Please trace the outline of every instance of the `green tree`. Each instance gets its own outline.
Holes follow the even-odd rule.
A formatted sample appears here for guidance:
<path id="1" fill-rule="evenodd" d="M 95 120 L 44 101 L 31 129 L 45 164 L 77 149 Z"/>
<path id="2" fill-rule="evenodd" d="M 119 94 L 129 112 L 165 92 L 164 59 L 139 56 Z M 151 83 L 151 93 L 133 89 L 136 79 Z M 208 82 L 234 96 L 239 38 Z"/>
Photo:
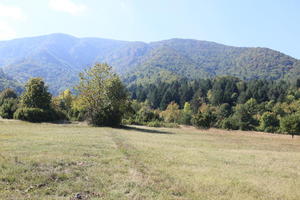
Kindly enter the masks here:
<path id="1" fill-rule="evenodd" d="M 25 90 L 21 97 L 21 104 L 14 114 L 14 118 L 17 119 L 33 122 L 55 121 L 59 120 L 66 119 L 66 116 L 62 113 L 58 111 L 53 109 L 51 105 L 51 95 L 48 91 L 48 89 L 45 85 L 44 81 L 40 78 L 31 78 L 25 86 Z"/>
<path id="2" fill-rule="evenodd" d="M 160 103 L 160 108 L 161 110 L 165 110 L 169 104 L 174 99 L 173 97 L 172 90 L 169 88 L 165 93 L 163 97 L 162 98 L 161 102 Z"/>
<path id="3" fill-rule="evenodd" d="M 18 103 L 17 99 L 9 98 L 8 99 L 4 99 L 2 105 L 0 107 L 0 116 L 3 118 L 8 119 L 12 119 L 13 117 L 13 115 L 17 109 L 17 105 Z"/>
<path id="4" fill-rule="evenodd" d="M 220 127 L 224 129 L 231 130 L 238 130 L 240 128 L 239 125 L 237 118 L 236 120 L 234 116 L 229 116 L 231 117 L 226 118 L 220 122 Z"/>
<path id="5" fill-rule="evenodd" d="M 66 89 L 68 90 L 63 91 L 60 96 L 61 102 L 63 102 L 64 105 L 66 110 L 69 111 L 71 108 L 72 103 L 73 99 L 72 93 L 71 93 L 70 89 Z"/>
<path id="6" fill-rule="evenodd" d="M 17 95 L 14 90 L 13 90 L 9 88 L 6 89 L 0 93 L 0 105 L 2 105 L 6 99 L 17 99 Z"/>
<path id="7" fill-rule="evenodd" d="M 21 101 L 22 107 L 31 108 L 37 108 L 45 110 L 49 110 L 50 109 L 51 101 L 51 95 L 48 91 L 48 89 L 44 82 L 41 78 L 33 78 L 29 80 L 25 86 L 25 91 L 21 97 Z"/>
<path id="8" fill-rule="evenodd" d="M 233 119 L 235 119 L 237 123 L 236 123 L 239 127 L 239 129 L 244 130 L 254 130 L 255 128 L 258 124 L 257 120 L 253 117 L 253 111 L 252 109 L 253 107 L 246 104 L 238 104 L 235 108 L 235 112 L 233 116 Z"/>
<path id="9" fill-rule="evenodd" d="M 52 99 L 52 106 L 57 110 L 59 110 L 63 112 L 68 115 L 73 114 L 71 113 L 72 105 L 74 98 L 70 90 L 68 89 L 64 91 L 58 96 L 53 98 Z"/>
<path id="10" fill-rule="evenodd" d="M 149 122 L 159 120 L 159 114 L 155 113 L 149 106 L 143 105 L 139 111 L 138 111 L 136 115 L 136 119 L 135 121 L 139 124 L 145 124 Z"/>
<path id="11" fill-rule="evenodd" d="M 16 110 L 17 110 L 17 106 L 18 102 L 17 95 L 12 89 L 8 88 L 9 89 L 6 89 L 0 93 L 0 115 L 2 118 L 11 119 L 13 118 L 13 115 Z"/>
<path id="12" fill-rule="evenodd" d="M 72 100 L 72 101 L 70 113 L 69 112 L 69 117 L 73 120 L 79 121 L 83 121 L 85 120 L 85 116 L 86 110 L 83 99 L 77 96 Z"/>
<path id="13" fill-rule="evenodd" d="M 250 115 L 254 115 L 258 113 L 259 111 L 259 107 L 257 102 L 254 98 L 250 98 L 245 104 L 243 104 L 249 113 Z"/>
<path id="14" fill-rule="evenodd" d="M 209 128 L 215 125 L 215 123 L 217 118 L 216 114 L 216 110 L 215 107 L 206 104 L 202 104 L 199 108 L 199 110 L 197 114 L 193 115 L 192 120 L 191 119 L 192 125 L 193 125 L 200 128 Z"/>
<path id="15" fill-rule="evenodd" d="M 232 105 L 236 102 L 238 95 L 238 91 L 237 84 L 239 81 L 239 79 L 232 77 L 219 77 L 221 78 L 216 78 L 213 84 L 213 87 L 211 91 L 211 95 L 210 100 L 213 105 L 219 105 L 223 103 L 227 103 L 231 105 Z"/>
<path id="16" fill-rule="evenodd" d="M 191 122 L 192 120 L 192 125 L 193 125 L 199 128 L 203 128 L 206 129 L 212 127 L 213 124 L 215 120 L 215 117 L 213 113 L 211 112 L 206 112 L 204 113 L 200 112 L 196 113 L 198 114 L 193 115 L 192 119 Z"/>
<path id="17" fill-rule="evenodd" d="M 267 112 L 263 113 L 263 114 L 260 119 L 260 125 L 259 129 L 266 132 L 276 132 L 278 130 L 279 126 L 279 121 L 275 113 Z"/>
<path id="18" fill-rule="evenodd" d="M 161 113 L 161 114 L 163 117 L 165 121 L 166 122 L 175 123 L 179 122 L 180 114 L 179 105 L 177 103 L 173 102 L 172 102 L 167 106 L 166 110 Z"/>
<path id="19" fill-rule="evenodd" d="M 191 107 L 190 103 L 186 102 L 185 101 L 184 107 L 181 114 L 181 120 L 180 120 L 182 124 L 189 125 L 191 125 L 192 113 L 193 113 Z"/>
<path id="20" fill-rule="evenodd" d="M 217 113 L 222 119 L 226 118 L 230 116 L 232 112 L 232 110 L 229 104 L 227 103 L 225 103 L 221 105 L 218 110 Z"/>
<path id="21" fill-rule="evenodd" d="M 116 126 L 120 125 L 122 117 L 126 111 L 128 100 L 128 96 L 125 88 L 118 76 L 114 73 L 109 65 L 105 64 L 96 64 L 96 65 L 80 74 L 80 81 L 77 87 L 79 94 L 79 98 L 81 98 L 86 109 L 87 119 L 90 124 L 97 126 Z"/>
<path id="22" fill-rule="evenodd" d="M 300 114 L 296 113 L 297 114 L 291 114 L 284 117 L 280 119 L 280 127 L 281 131 L 282 131 L 291 135 L 293 139 L 294 135 L 299 135 L 300 133 Z"/>

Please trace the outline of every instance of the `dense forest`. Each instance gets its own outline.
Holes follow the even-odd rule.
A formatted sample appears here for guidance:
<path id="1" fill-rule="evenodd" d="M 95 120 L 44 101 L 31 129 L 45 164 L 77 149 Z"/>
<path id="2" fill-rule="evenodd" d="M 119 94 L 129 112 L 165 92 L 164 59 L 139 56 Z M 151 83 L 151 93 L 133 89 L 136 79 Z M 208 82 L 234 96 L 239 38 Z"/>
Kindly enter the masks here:
<path id="1" fill-rule="evenodd" d="M 249 99 L 253 98 L 259 103 L 268 101 L 283 102 L 290 89 L 292 90 L 293 85 L 287 82 L 283 81 L 259 80 L 243 81 L 234 77 L 219 77 L 214 79 L 206 79 L 190 80 L 184 79 L 176 80 L 170 83 L 163 82 L 159 82 L 155 84 L 143 85 L 132 85 L 127 89 L 130 91 L 132 99 L 135 99 L 142 103 L 147 100 L 153 109 L 159 109 L 164 110 L 170 102 L 174 102 L 178 104 L 180 108 L 184 107 L 185 102 L 190 102 L 194 112 L 196 112 L 200 104 L 209 104 L 216 106 L 226 103 L 232 106 L 246 103 Z"/>
<path id="2" fill-rule="evenodd" d="M 208 128 L 213 127 L 232 130 L 253 130 L 280 133 L 288 133 L 294 135 L 300 133 L 300 79 L 293 83 L 284 81 L 262 80 L 253 80 L 245 81 L 238 78 L 229 76 L 195 80 L 183 79 L 178 79 L 171 82 L 158 82 L 154 84 L 132 84 L 126 88 L 117 74 L 106 64 L 96 64 L 95 66 L 80 73 L 79 82 L 75 89 L 76 94 L 72 94 L 69 88 L 57 96 L 53 96 L 48 92 L 48 88 L 42 78 L 33 78 L 28 81 L 23 92 L 20 96 L 12 89 L 4 89 L 0 95 L 0 117 L 11 119 L 13 118 L 33 122 L 68 120 L 73 121 L 86 121 L 95 126 L 116 126 L 132 124 L 158 127 L 162 126 L 169 127 L 176 127 L 181 124 L 186 125 L 192 125 L 199 128 Z"/>
<path id="3" fill-rule="evenodd" d="M 149 116 L 153 116 L 141 122 L 135 119 L 131 119 L 130 123 L 136 123 L 147 124 L 147 120 L 150 121 L 151 126 L 160 120 L 167 122 L 190 125 L 202 128 L 208 128 L 212 127 L 237 130 L 252 130 L 283 133 L 299 134 L 300 130 L 300 79 L 293 83 L 283 81 L 259 80 L 243 81 L 234 77 L 218 77 L 213 79 L 201 79 L 192 81 L 184 79 L 174 81 L 170 83 L 159 82 L 155 84 L 143 85 L 133 85 L 129 87 L 131 98 L 139 102 L 144 102 L 144 112 L 147 110 Z"/>

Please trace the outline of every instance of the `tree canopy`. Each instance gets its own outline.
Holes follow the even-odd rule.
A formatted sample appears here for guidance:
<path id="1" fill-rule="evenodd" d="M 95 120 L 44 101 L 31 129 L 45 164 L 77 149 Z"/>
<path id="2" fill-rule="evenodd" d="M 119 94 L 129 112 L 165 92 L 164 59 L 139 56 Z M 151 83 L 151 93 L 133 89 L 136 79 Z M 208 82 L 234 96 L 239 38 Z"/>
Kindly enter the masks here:
<path id="1" fill-rule="evenodd" d="M 26 83 L 25 87 L 25 91 L 21 97 L 21 103 L 24 107 L 31 108 L 36 108 L 43 109 L 47 110 L 50 109 L 51 101 L 51 95 L 48 91 L 48 89 L 44 82 L 41 78 L 32 78 Z"/>
<path id="2" fill-rule="evenodd" d="M 105 64 L 96 64 L 96 65 L 80 74 L 80 81 L 77 87 L 79 97 L 82 101 L 86 110 L 87 117 L 89 122 L 93 125 L 100 126 L 116 126 L 120 125 L 122 117 L 125 111 L 127 102 L 128 101 L 127 94 L 125 87 L 122 83 L 118 76 L 114 73 L 109 65 Z"/>

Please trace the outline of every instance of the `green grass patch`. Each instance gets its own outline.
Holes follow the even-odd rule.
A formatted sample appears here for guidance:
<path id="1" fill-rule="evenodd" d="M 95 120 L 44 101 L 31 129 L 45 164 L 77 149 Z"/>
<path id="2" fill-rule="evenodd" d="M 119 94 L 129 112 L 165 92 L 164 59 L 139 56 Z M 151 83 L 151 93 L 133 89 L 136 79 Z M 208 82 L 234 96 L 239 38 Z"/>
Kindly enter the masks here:
<path id="1" fill-rule="evenodd" d="M 213 130 L 199 130 L 192 128 L 154 128 L 134 126 L 122 129 L 88 127 L 87 125 L 34 124 L 17 121 L 0 121 L 0 199 L 162 199 L 228 199 L 245 200 L 264 199 L 269 200 L 274 199 L 296 200 L 300 199 L 300 137 L 291 138 L 290 136 L 250 132 Z"/>

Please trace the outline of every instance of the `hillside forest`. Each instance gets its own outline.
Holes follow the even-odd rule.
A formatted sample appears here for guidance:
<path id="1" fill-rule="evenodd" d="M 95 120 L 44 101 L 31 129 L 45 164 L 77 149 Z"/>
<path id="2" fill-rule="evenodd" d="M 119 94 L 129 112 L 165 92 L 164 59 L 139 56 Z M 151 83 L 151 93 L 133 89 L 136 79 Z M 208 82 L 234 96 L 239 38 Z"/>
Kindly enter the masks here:
<path id="1" fill-rule="evenodd" d="M 108 64 L 98 64 L 80 73 L 78 86 L 68 89 L 56 96 L 52 96 L 42 78 L 32 78 L 26 83 L 24 92 L 20 95 L 11 88 L 4 89 L 0 95 L 0 114 L 2 118 L 23 120 L 33 122 L 80 121 L 85 121 L 94 126 L 103 126 L 144 125 L 154 127 L 176 127 L 180 125 L 189 125 L 205 129 L 213 127 L 231 130 L 251 130 L 295 135 L 300 133 L 300 80 L 292 83 L 283 80 L 279 81 L 269 80 L 244 80 L 234 77 L 226 76 L 207 79 L 199 79 L 191 80 L 184 78 L 179 78 L 169 82 L 158 82 L 151 84 L 131 84 L 126 87 L 118 76 Z"/>
<path id="2" fill-rule="evenodd" d="M 142 42 L 137 42 L 121 41 L 99 38 L 79 38 L 64 34 L 51 34 L 40 36 L 27 38 L 23 38 L 7 41 L 0 41 L 0 68 L 4 72 L 0 72 L 1 82 L 9 77 L 18 82 L 24 85 L 29 78 L 34 77 L 42 77 L 47 84 L 51 93 L 57 95 L 63 91 L 74 86 L 79 81 L 78 74 L 85 69 L 95 63 L 107 63 L 112 66 L 114 71 L 119 74 L 126 85 L 156 83 L 160 81 L 170 83 L 179 79 L 185 78 L 189 80 L 205 79 L 226 76 L 232 76 L 246 81 L 256 79 L 296 81 L 300 74 L 300 60 L 273 49 L 256 47 L 237 47 L 225 45 L 213 42 L 188 39 L 172 39 L 148 43 Z"/>

